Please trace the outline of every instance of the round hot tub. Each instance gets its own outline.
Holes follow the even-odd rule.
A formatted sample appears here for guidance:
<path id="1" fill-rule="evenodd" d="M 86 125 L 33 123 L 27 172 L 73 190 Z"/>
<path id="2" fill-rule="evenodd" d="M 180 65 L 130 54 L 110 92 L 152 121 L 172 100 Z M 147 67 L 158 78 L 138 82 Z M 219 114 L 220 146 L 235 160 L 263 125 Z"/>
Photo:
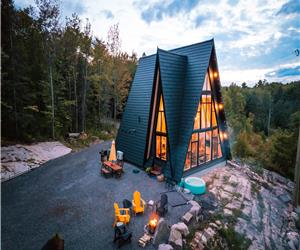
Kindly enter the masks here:
<path id="1" fill-rule="evenodd" d="M 203 180 L 203 179 L 196 177 L 186 177 L 184 181 L 184 187 L 191 191 L 194 194 L 204 194 L 206 190 L 206 186 L 204 181 Z"/>

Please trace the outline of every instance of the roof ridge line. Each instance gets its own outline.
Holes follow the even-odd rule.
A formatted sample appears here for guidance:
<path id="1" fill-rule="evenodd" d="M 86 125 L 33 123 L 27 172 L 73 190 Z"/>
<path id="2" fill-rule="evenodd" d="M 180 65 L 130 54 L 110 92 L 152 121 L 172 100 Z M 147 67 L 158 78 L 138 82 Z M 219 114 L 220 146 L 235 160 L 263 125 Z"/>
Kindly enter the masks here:
<path id="1" fill-rule="evenodd" d="M 182 57 L 186 59 L 189 58 L 185 55 L 183 55 L 172 52 L 168 50 L 164 50 L 159 48 L 157 48 L 157 55 L 158 53 L 158 56 L 160 51 L 165 53 L 177 56 Z"/>
<path id="2" fill-rule="evenodd" d="M 157 49 L 162 50 L 164 51 L 174 53 L 172 52 L 179 49 L 186 48 L 192 46 L 199 45 L 204 43 L 213 42 L 214 44 L 214 38 L 211 38 L 211 39 L 204 41 L 188 45 L 180 47 L 174 48 L 169 50 L 165 50 L 161 49 L 157 46 Z M 140 57 L 139 60 L 142 59 L 147 58 L 153 56 L 154 56 L 158 53 L 157 52 L 150 55 L 146 56 L 144 56 Z"/>

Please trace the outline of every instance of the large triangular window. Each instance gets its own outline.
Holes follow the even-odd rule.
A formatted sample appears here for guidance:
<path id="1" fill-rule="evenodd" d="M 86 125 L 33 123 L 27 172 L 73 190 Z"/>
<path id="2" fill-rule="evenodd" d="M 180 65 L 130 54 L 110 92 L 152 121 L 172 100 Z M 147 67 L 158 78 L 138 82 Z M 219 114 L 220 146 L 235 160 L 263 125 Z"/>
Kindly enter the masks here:
<path id="1" fill-rule="evenodd" d="M 156 157 L 162 160 L 166 160 L 167 158 L 167 134 L 166 123 L 164 106 L 163 99 L 162 95 L 160 95 L 159 108 L 157 114 L 156 134 L 155 138 L 156 136 L 156 154 L 155 152 Z"/>
<path id="2" fill-rule="evenodd" d="M 222 152 L 220 142 L 219 130 L 217 120 L 217 104 L 214 100 L 211 89 L 212 89 L 211 82 L 209 78 L 208 74 L 206 74 L 204 85 L 203 87 L 201 99 L 198 105 L 197 111 L 194 122 L 194 129 L 189 145 L 185 163 L 185 170 L 198 166 L 215 159 L 222 157 Z"/>

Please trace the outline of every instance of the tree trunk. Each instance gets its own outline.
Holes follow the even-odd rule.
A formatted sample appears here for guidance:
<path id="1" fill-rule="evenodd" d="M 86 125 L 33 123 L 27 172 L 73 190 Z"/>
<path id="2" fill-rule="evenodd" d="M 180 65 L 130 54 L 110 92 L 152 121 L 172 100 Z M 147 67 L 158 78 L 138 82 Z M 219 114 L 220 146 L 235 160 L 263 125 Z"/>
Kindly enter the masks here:
<path id="1" fill-rule="evenodd" d="M 99 130 L 101 126 L 101 121 L 100 123 L 101 119 L 101 91 L 102 83 L 102 79 L 101 77 L 100 79 L 99 86 L 99 90 L 98 105 L 98 120 L 97 125 Z M 99 65 L 98 69 L 98 73 L 102 78 L 101 72 L 101 65 Z"/>
<path id="2" fill-rule="evenodd" d="M 270 129 L 271 115 L 271 104 L 270 102 L 268 115 L 267 130 L 267 136 L 269 136 L 270 132 L 269 134 Z"/>
<path id="3" fill-rule="evenodd" d="M 114 93 L 115 91 L 114 104 L 114 120 L 116 123 L 117 115 L 117 102 L 118 104 L 116 91 L 115 89 Z"/>
<path id="4" fill-rule="evenodd" d="M 10 28 L 10 38 L 11 56 L 11 65 L 13 69 L 12 79 L 13 91 L 13 101 L 15 124 L 15 135 L 17 139 L 19 134 L 18 123 L 18 119 L 17 106 L 16 91 L 15 74 L 15 65 L 14 61 L 13 44 L 12 31 Z"/>
<path id="5" fill-rule="evenodd" d="M 72 95 L 71 78 L 69 74 L 69 71 L 68 74 L 68 83 L 69 97 L 69 101 L 72 101 Z M 70 104 L 69 109 L 69 113 L 72 114 L 72 107 Z M 73 123 L 71 118 L 71 132 L 73 132 Z"/>
<path id="6" fill-rule="evenodd" d="M 296 206 L 300 205 L 300 125 L 299 127 L 298 141 L 297 152 L 296 161 L 295 170 L 294 183 L 295 181 L 294 193 L 293 198 L 295 207 L 298 207 Z"/>
<path id="7" fill-rule="evenodd" d="M 85 131 L 85 127 L 86 123 L 85 119 L 86 113 L 86 97 L 87 81 L 87 59 L 85 59 L 85 66 L 84 83 L 83 90 L 82 107 L 82 121 L 81 128 L 82 126 L 82 131 Z"/>
<path id="8" fill-rule="evenodd" d="M 73 68 L 73 73 L 74 87 L 74 91 L 75 107 L 75 131 L 78 132 L 78 102 L 77 91 L 77 87 L 76 76 L 74 66 Z"/>
<path id="9" fill-rule="evenodd" d="M 52 137 L 54 140 L 55 136 L 55 121 L 54 104 L 54 92 L 53 81 L 52 64 L 51 60 L 49 57 L 49 72 L 50 82 L 51 98 L 51 102 L 52 118 Z M 50 55 L 48 56 L 50 57 Z"/>

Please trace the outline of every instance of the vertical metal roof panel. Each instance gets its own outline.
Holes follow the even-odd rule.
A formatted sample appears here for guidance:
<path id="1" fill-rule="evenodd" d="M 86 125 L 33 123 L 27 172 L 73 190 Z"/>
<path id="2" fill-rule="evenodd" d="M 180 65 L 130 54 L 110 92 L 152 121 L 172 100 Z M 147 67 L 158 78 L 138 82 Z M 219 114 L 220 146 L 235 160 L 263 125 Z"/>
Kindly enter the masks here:
<path id="1" fill-rule="evenodd" d="M 143 166 L 145 149 L 147 141 L 147 134 L 149 115 L 150 110 L 155 67 L 156 63 L 156 55 L 149 56 L 140 58 L 137 69 L 127 102 L 118 133 L 116 142 L 117 146 L 117 149 L 123 151 L 125 160 L 126 160 L 139 166 Z"/>
<path id="2" fill-rule="evenodd" d="M 184 85 L 187 60 L 187 57 L 158 49 L 157 56 L 158 54 L 158 62 L 160 70 L 161 76 L 162 91 L 164 100 L 166 117 L 167 128 L 169 144 L 170 148 L 171 173 L 175 173 L 176 169 L 176 146 L 178 138 L 178 126 L 180 123 L 180 112 L 181 106 L 182 94 L 184 90 Z"/>

